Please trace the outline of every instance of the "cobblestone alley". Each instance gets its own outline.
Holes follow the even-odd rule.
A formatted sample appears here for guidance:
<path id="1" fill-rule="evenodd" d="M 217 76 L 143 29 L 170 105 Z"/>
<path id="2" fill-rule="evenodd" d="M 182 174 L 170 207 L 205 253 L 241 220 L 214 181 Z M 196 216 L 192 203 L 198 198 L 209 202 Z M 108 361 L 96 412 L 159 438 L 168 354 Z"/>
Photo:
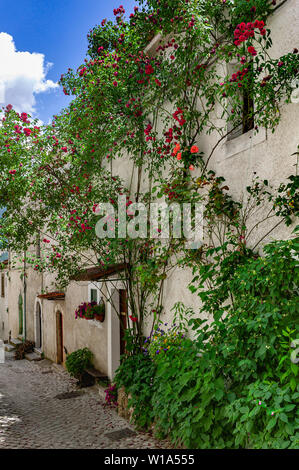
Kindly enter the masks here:
<path id="1" fill-rule="evenodd" d="M 0 365 L 0 449 L 11 448 L 49 448 L 54 449 L 63 448 L 82 449 L 86 448 L 103 449 L 124 449 L 161 448 L 161 444 L 146 434 L 138 433 L 129 437 L 118 438 L 113 440 L 106 435 L 111 432 L 127 428 L 134 429 L 126 421 L 117 415 L 116 411 L 105 407 L 104 400 L 99 394 L 95 387 L 85 388 L 76 396 L 66 399 L 55 398 L 60 394 L 77 390 L 74 382 L 65 371 L 56 371 L 47 360 L 34 363 L 25 360 L 15 361 L 11 355 L 7 354 L 5 363 Z"/>

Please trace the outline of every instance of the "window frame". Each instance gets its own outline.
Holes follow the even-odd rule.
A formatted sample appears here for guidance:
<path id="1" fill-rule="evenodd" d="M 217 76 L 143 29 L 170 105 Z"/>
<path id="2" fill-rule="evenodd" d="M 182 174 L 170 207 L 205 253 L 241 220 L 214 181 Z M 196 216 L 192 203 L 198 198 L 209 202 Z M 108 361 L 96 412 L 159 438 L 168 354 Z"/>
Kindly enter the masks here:
<path id="1" fill-rule="evenodd" d="M 92 302 L 92 291 L 97 291 L 97 301 L 96 299 L 97 304 L 98 304 L 100 300 L 101 290 L 101 283 L 97 282 L 90 282 L 88 285 L 88 302 Z"/>

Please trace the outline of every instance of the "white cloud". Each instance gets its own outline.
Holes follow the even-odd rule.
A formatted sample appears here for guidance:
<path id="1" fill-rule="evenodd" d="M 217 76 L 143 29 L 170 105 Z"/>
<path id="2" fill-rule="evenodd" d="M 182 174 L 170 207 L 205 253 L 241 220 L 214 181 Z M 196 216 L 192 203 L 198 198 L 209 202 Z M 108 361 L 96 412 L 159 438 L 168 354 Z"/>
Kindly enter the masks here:
<path id="1" fill-rule="evenodd" d="M 26 112 L 31 114 L 35 114 L 35 103 L 36 105 L 35 95 L 58 87 L 58 84 L 50 80 L 46 79 L 46 75 L 52 64 L 44 62 L 45 58 L 44 54 L 38 53 L 23 52 L 17 51 L 12 36 L 3 32 L 0 35 L 0 106 L 11 104 L 17 112 Z"/>

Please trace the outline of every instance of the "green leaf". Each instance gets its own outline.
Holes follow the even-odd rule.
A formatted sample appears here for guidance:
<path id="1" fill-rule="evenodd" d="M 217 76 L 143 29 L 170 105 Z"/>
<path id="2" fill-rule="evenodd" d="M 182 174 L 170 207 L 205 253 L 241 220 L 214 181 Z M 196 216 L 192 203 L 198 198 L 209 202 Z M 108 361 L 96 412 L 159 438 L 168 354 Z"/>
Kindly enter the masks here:
<path id="1" fill-rule="evenodd" d="M 280 413 L 279 415 L 279 419 L 284 422 L 287 423 L 288 423 L 288 418 L 286 414 L 284 413 Z"/>
<path id="2" fill-rule="evenodd" d="M 246 407 L 242 407 L 241 406 L 240 411 L 242 414 L 249 413 L 249 409 L 246 405 Z"/>
<path id="3" fill-rule="evenodd" d="M 222 389 L 217 389 L 215 393 L 215 396 L 218 401 L 224 396 L 224 393 Z"/>
<path id="4" fill-rule="evenodd" d="M 266 430 L 270 430 L 275 426 L 277 421 L 277 417 L 275 417 L 271 419 L 270 420 L 266 428 Z"/>
<path id="5" fill-rule="evenodd" d="M 296 381 L 294 377 L 292 377 L 290 381 L 290 386 L 292 391 L 293 391 L 295 390 L 297 385 Z"/>
<path id="6" fill-rule="evenodd" d="M 288 412 L 294 409 L 296 406 L 295 404 L 288 404 L 290 405 L 286 405 L 284 408 L 285 411 Z"/>

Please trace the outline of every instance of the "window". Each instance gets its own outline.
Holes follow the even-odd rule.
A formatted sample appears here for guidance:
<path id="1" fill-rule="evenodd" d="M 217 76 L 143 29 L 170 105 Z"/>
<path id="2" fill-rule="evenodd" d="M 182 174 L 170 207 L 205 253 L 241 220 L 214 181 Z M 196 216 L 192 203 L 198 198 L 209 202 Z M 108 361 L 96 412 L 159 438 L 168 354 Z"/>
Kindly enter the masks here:
<path id="1" fill-rule="evenodd" d="M 90 301 L 92 302 L 94 301 L 98 303 L 98 290 L 96 289 L 91 288 L 90 291 Z"/>
<path id="2" fill-rule="evenodd" d="M 101 296 L 100 294 L 101 290 L 100 283 L 95 282 L 91 282 L 88 286 L 88 302 L 95 302 L 99 303 L 99 301 Z"/>
<path id="3" fill-rule="evenodd" d="M 241 104 L 242 112 L 242 123 L 228 135 L 227 140 L 231 140 L 241 135 L 246 133 L 254 128 L 254 103 L 251 91 L 253 87 L 253 75 L 252 73 L 253 65 L 252 61 L 247 68 L 249 69 L 246 80 L 247 86 L 239 88 L 239 96 Z M 228 74 L 231 76 L 238 71 L 239 65 L 235 64 L 228 64 Z M 228 132 L 232 130 L 234 126 L 233 122 L 229 120 L 227 128 Z"/>
<path id="4" fill-rule="evenodd" d="M 253 117 L 254 109 L 254 104 L 253 99 L 251 93 L 248 93 L 248 90 L 244 90 L 242 94 L 243 96 L 243 117 L 242 130 L 242 134 L 243 134 L 254 128 L 254 115 Z"/>
<path id="5" fill-rule="evenodd" d="M 1 297 L 5 297 L 5 275 L 3 274 L 1 274 Z"/>

